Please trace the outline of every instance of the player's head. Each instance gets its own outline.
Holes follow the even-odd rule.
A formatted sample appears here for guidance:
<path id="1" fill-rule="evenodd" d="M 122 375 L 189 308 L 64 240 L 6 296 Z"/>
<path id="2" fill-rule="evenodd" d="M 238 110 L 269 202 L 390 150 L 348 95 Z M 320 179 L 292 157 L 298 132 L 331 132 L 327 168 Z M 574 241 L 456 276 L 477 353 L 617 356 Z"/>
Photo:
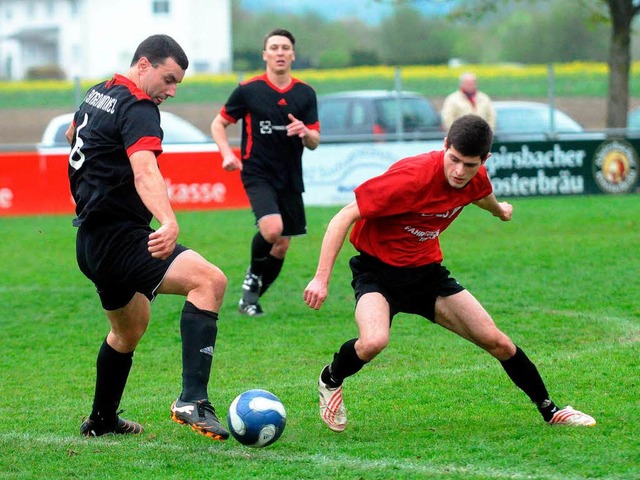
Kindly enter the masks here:
<path id="1" fill-rule="evenodd" d="M 449 130 L 445 139 L 445 148 L 453 147 L 463 155 L 471 157 L 477 156 L 483 161 L 487 159 L 493 142 L 493 133 L 491 128 L 487 122 L 478 115 L 470 114 L 459 117 L 453 122 Z"/>
<path id="2" fill-rule="evenodd" d="M 138 47 L 134 55 L 130 68 L 130 77 L 140 89 L 144 91 L 157 106 L 168 98 L 176 96 L 177 84 L 181 82 L 184 77 L 188 62 L 186 54 L 177 42 L 167 35 L 154 35 L 144 40 Z"/>
<path id="3" fill-rule="evenodd" d="M 295 59 L 295 40 L 292 34 L 287 30 L 278 28 L 271 31 L 265 36 L 263 55 L 263 59 L 266 64 L 267 72 L 278 75 L 287 75 L 291 68 L 292 63 Z"/>
<path id="4" fill-rule="evenodd" d="M 188 58 L 181 46 L 170 36 L 162 34 L 157 34 L 147 38 L 137 47 L 130 65 L 134 66 L 142 57 L 146 57 L 150 63 L 154 66 L 165 63 L 167 59 L 172 58 L 183 71 L 188 68 L 189 62 Z"/>
<path id="5" fill-rule="evenodd" d="M 295 39 L 293 35 L 288 30 L 281 28 L 275 28 L 266 34 L 264 38 L 263 45 L 263 50 L 267 50 L 267 46 L 270 38 L 276 36 L 286 37 L 290 41 L 292 49 L 295 49 Z"/>

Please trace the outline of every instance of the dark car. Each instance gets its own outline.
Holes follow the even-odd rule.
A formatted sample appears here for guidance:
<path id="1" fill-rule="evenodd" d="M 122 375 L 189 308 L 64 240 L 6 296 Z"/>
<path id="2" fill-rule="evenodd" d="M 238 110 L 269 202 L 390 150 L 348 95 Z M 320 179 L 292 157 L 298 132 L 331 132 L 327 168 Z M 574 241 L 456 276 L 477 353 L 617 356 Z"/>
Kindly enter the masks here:
<path id="1" fill-rule="evenodd" d="M 359 90 L 318 96 L 318 111 L 323 143 L 337 142 L 427 138 L 442 137 L 441 116 L 430 100 L 416 93 L 379 90 Z"/>

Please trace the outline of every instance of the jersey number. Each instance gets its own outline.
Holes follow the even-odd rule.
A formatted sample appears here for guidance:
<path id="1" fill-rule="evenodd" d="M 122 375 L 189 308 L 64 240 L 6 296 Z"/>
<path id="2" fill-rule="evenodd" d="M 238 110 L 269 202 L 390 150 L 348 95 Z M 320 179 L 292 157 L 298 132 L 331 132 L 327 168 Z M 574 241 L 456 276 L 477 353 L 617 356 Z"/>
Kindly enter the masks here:
<path id="1" fill-rule="evenodd" d="M 80 138 L 79 134 L 82 128 L 86 126 L 88 122 L 88 115 L 89 114 L 85 113 L 82 123 L 76 127 L 75 132 L 75 140 L 74 145 L 70 153 L 69 158 L 69 162 L 71 167 L 77 170 L 81 168 L 85 160 L 85 156 L 81 149 L 84 144 L 83 140 Z"/>

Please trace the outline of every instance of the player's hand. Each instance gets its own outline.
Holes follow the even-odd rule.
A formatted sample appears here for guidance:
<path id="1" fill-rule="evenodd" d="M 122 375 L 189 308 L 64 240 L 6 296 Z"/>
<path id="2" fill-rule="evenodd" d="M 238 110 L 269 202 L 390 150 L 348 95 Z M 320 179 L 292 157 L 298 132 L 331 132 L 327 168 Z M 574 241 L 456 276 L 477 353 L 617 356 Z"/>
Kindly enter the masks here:
<path id="1" fill-rule="evenodd" d="M 232 155 L 227 155 L 223 157 L 222 167 L 226 171 L 243 170 L 242 161 L 234 154 L 230 154 Z"/>
<path id="2" fill-rule="evenodd" d="M 164 224 L 154 232 L 149 235 L 148 250 L 154 258 L 158 258 L 163 260 L 169 257 L 174 251 L 177 241 L 179 229 L 177 223 L 171 221 L 170 223 Z"/>
<path id="3" fill-rule="evenodd" d="M 512 219 L 513 206 L 507 202 L 499 202 L 499 205 L 501 209 L 501 213 L 497 216 L 503 221 L 508 221 Z"/>
<path id="4" fill-rule="evenodd" d="M 327 284 L 318 280 L 315 278 L 310 281 L 306 288 L 304 292 L 304 300 L 309 307 L 319 310 L 324 302 L 328 295 L 328 291 Z"/>
<path id="5" fill-rule="evenodd" d="M 293 114 L 289 113 L 288 117 L 291 123 L 287 125 L 287 136 L 297 136 L 303 139 L 306 135 L 307 129 L 303 122 L 297 119 Z"/>

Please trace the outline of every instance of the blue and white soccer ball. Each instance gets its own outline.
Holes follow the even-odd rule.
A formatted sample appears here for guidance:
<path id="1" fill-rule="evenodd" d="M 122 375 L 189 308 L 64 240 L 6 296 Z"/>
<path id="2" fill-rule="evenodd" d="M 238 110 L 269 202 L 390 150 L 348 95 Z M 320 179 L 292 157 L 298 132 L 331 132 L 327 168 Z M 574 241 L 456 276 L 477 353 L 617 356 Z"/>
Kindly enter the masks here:
<path id="1" fill-rule="evenodd" d="M 236 440 L 247 447 L 258 448 L 267 446 L 275 442 L 283 433 L 286 423 L 286 413 L 283 404 L 274 394 L 262 389 L 251 389 L 237 396 L 230 405 L 227 419 L 230 431 Z"/>

